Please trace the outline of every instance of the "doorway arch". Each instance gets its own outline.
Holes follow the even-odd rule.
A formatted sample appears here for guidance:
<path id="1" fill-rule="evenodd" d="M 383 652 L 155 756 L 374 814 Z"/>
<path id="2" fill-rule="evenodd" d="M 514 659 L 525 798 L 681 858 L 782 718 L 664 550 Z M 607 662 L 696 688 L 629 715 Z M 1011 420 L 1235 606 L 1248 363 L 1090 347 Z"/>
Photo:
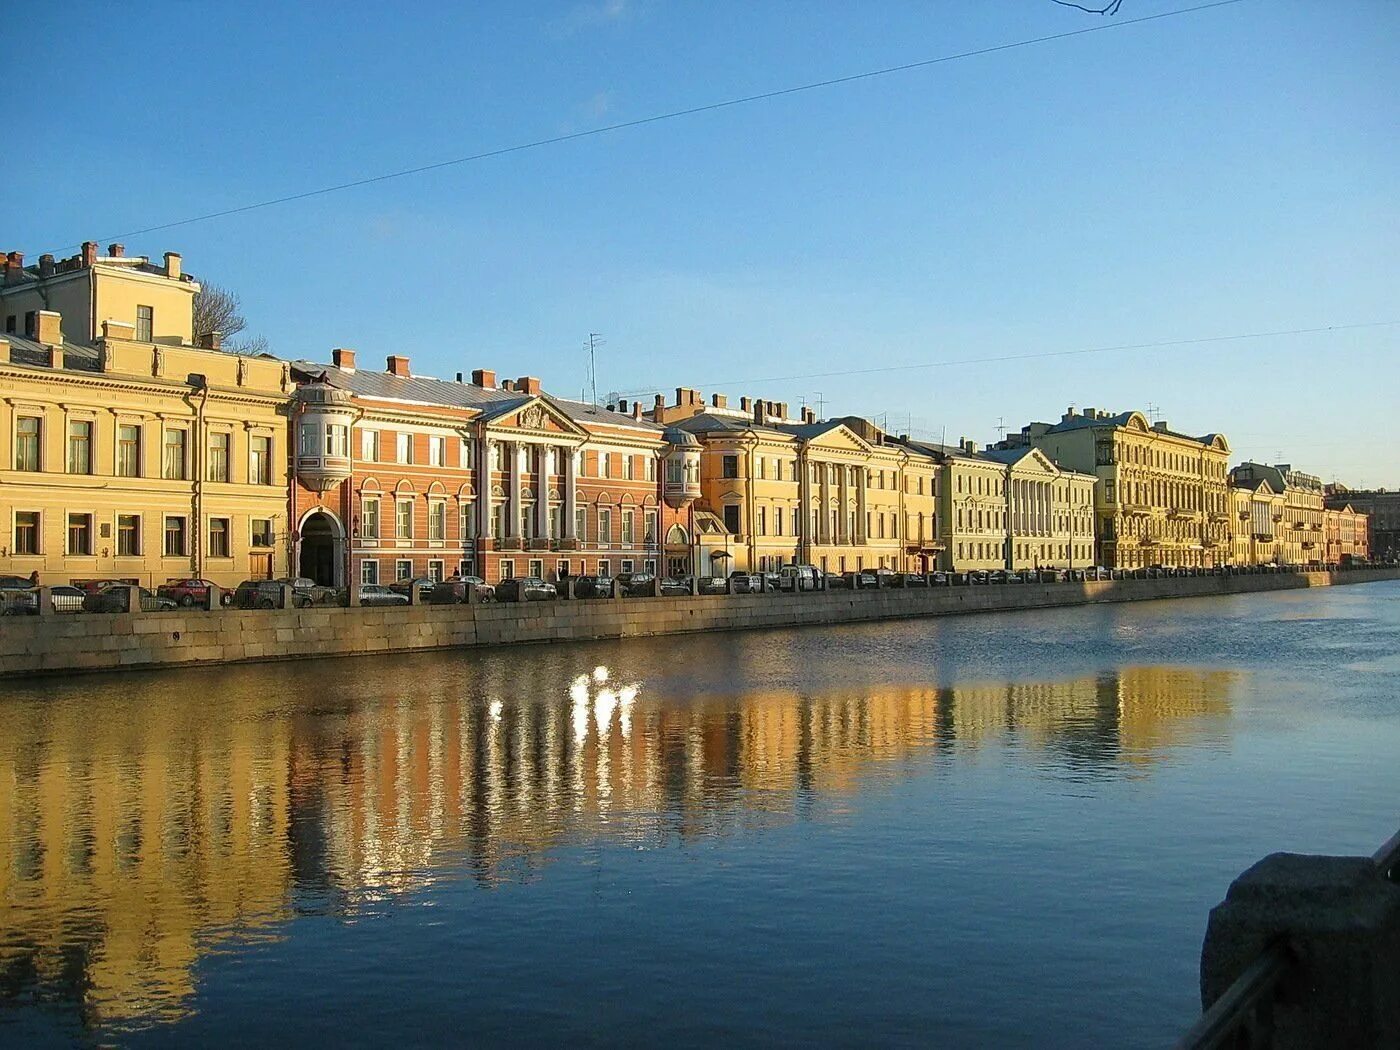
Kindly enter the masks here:
<path id="1" fill-rule="evenodd" d="M 312 511 L 301 522 L 298 565 L 299 575 L 310 579 L 320 586 L 339 587 L 344 586 L 344 530 L 339 519 L 324 509 Z"/>

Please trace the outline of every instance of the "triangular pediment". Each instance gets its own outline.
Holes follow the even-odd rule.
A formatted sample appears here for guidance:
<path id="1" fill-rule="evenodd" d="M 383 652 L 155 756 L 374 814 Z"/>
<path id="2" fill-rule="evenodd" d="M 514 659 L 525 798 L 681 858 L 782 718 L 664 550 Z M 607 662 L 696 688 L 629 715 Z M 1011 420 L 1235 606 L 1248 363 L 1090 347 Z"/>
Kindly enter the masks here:
<path id="1" fill-rule="evenodd" d="M 869 453 L 873 451 L 872 446 L 845 425 L 838 425 L 807 440 L 808 447 L 825 450 Z"/>
<path id="2" fill-rule="evenodd" d="M 533 435 L 551 435 L 583 437 L 586 433 L 566 415 L 543 397 L 533 397 L 521 403 L 502 408 L 494 418 L 489 418 L 488 428 L 493 431 L 511 431 Z"/>
<path id="3" fill-rule="evenodd" d="M 1063 473 L 1046 454 L 1037 448 L 1029 447 L 1024 455 L 1012 462 L 1011 466 L 1014 471 L 1023 474 L 1040 474 L 1053 477 Z"/>

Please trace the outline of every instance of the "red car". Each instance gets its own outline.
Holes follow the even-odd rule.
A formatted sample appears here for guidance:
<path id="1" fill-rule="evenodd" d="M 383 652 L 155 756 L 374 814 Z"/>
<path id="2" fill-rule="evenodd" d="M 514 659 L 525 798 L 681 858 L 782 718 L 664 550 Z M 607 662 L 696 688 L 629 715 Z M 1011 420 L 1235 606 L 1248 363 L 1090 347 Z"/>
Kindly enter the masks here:
<path id="1" fill-rule="evenodd" d="M 206 602 L 209 588 L 214 585 L 209 581 L 200 579 L 173 579 L 157 587 L 156 592 L 158 596 L 173 600 L 179 605 L 186 607 L 202 605 Z M 222 604 L 228 604 L 232 596 L 226 593 L 221 596 Z"/>

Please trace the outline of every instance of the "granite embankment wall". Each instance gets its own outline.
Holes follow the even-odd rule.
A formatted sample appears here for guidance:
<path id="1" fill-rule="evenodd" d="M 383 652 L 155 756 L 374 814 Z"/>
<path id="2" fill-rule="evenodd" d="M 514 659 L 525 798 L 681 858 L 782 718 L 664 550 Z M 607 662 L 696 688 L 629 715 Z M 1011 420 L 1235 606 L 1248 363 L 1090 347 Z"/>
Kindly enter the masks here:
<path id="1" fill-rule="evenodd" d="M 1386 570 L 962 587 L 592 600 L 474 605 L 231 611 L 187 611 L 8 618 L 0 619 L 0 677 L 342 656 L 525 643 L 567 641 L 837 623 L 1282 590 L 1400 578 L 1400 570 Z"/>

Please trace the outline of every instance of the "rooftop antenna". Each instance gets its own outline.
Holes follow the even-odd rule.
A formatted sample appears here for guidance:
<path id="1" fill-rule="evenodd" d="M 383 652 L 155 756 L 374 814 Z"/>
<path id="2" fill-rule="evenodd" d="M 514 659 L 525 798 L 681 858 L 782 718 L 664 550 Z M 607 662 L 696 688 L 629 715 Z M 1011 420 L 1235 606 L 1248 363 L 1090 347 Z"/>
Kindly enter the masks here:
<path id="1" fill-rule="evenodd" d="M 1160 414 L 1160 407 L 1154 403 L 1149 402 L 1147 406 L 1147 414 L 1150 422 L 1155 425 Z"/>
<path id="2" fill-rule="evenodd" d="M 817 406 L 817 411 L 818 419 L 825 419 L 824 410 L 824 399 L 822 391 L 817 391 L 815 395 Z"/>
<path id="3" fill-rule="evenodd" d="M 1004 417 L 999 416 L 997 424 L 995 428 L 999 435 L 999 440 L 1004 441 L 1006 436 L 1007 428 L 1005 424 Z"/>
<path id="4" fill-rule="evenodd" d="M 596 411 L 598 405 L 596 374 L 596 360 L 595 356 L 597 347 L 603 345 L 600 334 L 590 332 L 588 337 L 587 348 L 589 356 L 589 374 L 593 406 Z"/>

